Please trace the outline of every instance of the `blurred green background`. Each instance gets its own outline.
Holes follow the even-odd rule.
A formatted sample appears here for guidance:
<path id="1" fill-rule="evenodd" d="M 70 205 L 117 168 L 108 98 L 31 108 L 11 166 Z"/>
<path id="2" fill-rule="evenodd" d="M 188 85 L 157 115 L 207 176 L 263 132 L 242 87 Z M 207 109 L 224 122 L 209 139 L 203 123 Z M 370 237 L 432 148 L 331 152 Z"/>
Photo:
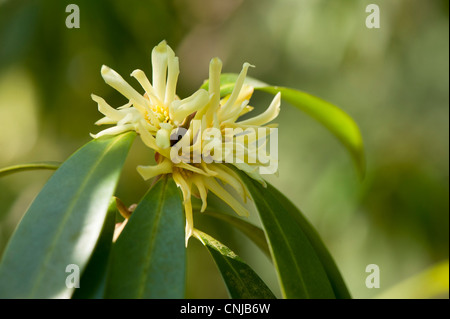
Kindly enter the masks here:
<path id="1" fill-rule="evenodd" d="M 102 63 L 112 67 L 137 88 L 136 82 L 128 76 L 137 67 L 151 75 L 150 52 L 164 38 L 180 58 L 179 96 L 184 97 L 196 90 L 207 77 L 209 60 L 217 55 L 223 60 L 223 72 L 239 72 L 243 63 L 248 62 L 257 66 L 248 74 L 268 83 L 301 89 L 338 105 L 355 119 L 361 129 L 366 148 L 367 174 L 364 180 L 359 180 L 348 154 L 333 136 L 308 116 L 284 103 L 279 118 L 279 176 L 267 178 L 296 204 L 317 228 L 335 258 L 354 298 L 370 298 L 387 291 L 396 284 L 449 257 L 449 2 L 445 0 L 332 0 L 256 0 L 48 1 L 0 0 L 0 167 L 25 162 L 45 160 L 63 161 L 100 129 L 92 124 L 102 116 L 90 96 L 91 92 L 99 95 L 115 106 L 125 104 L 125 98 L 105 84 L 99 74 Z M 0 178 L 0 254 L 24 212 L 52 172 L 39 171 L 16 174 Z M 237 231 L 205 216 L 196 215 L 196 224 L 200 229 L 216 236 L 252 266 L 279 296 L 275 273 L 266 257 Z M 191 298 L 226 298 L 227 294 L 219 274 L 205 249 L 192 238 L 188 250 L 188 281 L 187 296 Z M 137 202 L 149 187 L 136 172 L 135 166 L 152 162 L 152 153 L 136 140 L 129 157 L 116 194 L 128 205 Z M 365 27 L 366 7 L 370 2 L 380 6 L 381 29 L 369 29 Z M 381 288 L 368 289 L 365 285 L 367 264 L 377 264 L 380 268 Z M 66 29 L 66 5 L 76 3 L 80 9 L 80 29 Z M 258 92 L 250 104 L 261 110 L 267 107 L 271 97 Z M 249 220 L 259 224 L 254 213 Z"/>

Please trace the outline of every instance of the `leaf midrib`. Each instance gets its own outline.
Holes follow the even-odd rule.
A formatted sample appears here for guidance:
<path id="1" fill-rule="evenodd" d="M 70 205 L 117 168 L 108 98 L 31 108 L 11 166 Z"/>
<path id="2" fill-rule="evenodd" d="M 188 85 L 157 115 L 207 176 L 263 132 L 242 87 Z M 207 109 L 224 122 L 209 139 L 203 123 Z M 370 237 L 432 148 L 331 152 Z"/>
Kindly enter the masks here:
<path id="1" fill-rule="evenodd" d="M 140 276 L 141 280 L 139 284 L 139 290 L 138 288 L 137 298 L 141 299 L 144 294 L 149 271 L 151 263 L 151 258 L 152 254 L 155 244 L 155 239 L 157 235 L 159 226 L 159 222 L 161 218 L 162 213 L 162 209 L 166 194 L 167 188 L 167 177 L 161 181 L 165 184 L 161 188 L 161 192 L 154 218 L 153 222 L 153 226 L 150 233 L 150 242 L 148 250 L 145 259 L 144 265 L 143 272 L 142 276 Z"/>
<path id="2" fill-rule="evenodd" d="M 97 168 L 111 148 L 123 138 L 123 136 L 114 141 L 103 151 L 101 155 L 94 163 L 95 163 L 89 170 L 86 178 L 81 185 L 81 186 L 73 197 L 70 203 L 69 208 L 63 216 L 64 216 L 60 225 L 51 242 L 50 247 L 45 255 L 44 259 L 41 263 L 41 267 L 35 267 L 41 269 L 38 273 L 35 283 L 30 293 L 30 297 L 33 298 L 43 278 L 44 273 L 42 269 L 47 267 L 47 266 L 56 246 L 56 242 L 60 237 L 69 218 L 73 210 L 76 205 L 78 199 L 78 195 L 83 191 L 88 183 L 92 178 L 92 172 Z"/>
<path id="3" fill-rule="evenodd" d="M 264 203 L 272 217 L 273 221 L 275 221 L 276 226 L 279 230 L 279 232 L 282 236 L 291 255 L 289 256 L 293 256 L 293 250 L 283 231 L 282 232 L 282 227 L 280 225 L 271 208 L 269 207 L 271 207 L 267 202 L 264 196 L 259 196 L 261 201 Z M 305 288 L 304 291 L 308 299 L 310 295 L 306 287 L 305 281 L 304 281 L 302 272 L 296 260 L 297 259 L 290 257 L 293 261 L 301 282 Z M 274 251 L 272 244 L 272 242 L 269 238 L 270 247 L 273 256 L 275 256 Z M 277 260 L 278 259 L 274 258 L 274 262 L 277 268 L 278 269 L 279 269 L 279 265 Z M 283 285 L 282 289 L 284 297 L 287 298 L 286 293 L 284 285 Z M 278 275 L 280 278 L 280 280 L 284 282 L 284 280 L 282 280 L 281 271 L 277 271 Z"/>
<path id="4" fill-rule="evenodd" d="M 245 291 L 246 291 L 247 295 L 250 295 L 250 292 L 239 274 L 239 273 L 228 259 L 229 258 L 225 256 L 218 251 L 221 257 L 231 269 L 235 275 L 236 279 L 237 277 L 238 279 Z M 217 249 L 213 248 L 214 249 L 216 250 Z M 231 296 L 231 291 L 230 294 Z"/>

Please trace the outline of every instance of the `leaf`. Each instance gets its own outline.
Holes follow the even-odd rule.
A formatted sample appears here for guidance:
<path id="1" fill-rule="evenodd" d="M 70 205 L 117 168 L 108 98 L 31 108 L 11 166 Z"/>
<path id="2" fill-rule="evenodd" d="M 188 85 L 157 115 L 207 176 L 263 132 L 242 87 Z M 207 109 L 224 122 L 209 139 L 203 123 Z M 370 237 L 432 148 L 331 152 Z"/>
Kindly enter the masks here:
<path id="1" fill-rule="evenodd" d="M 351 154 L 360 176 L 364 176 L 365 172 L 365 161 L 363 141 L 359 128 L 352 118 L 346 113 L 334 105 L 319 98 L 304 92 L 284 87 L 272 87 L 269 86 L 256 89 L 273 94 L 280 92 L 282 99 L 308 114 L 323 125 L 338 138 Z"/>
<path id="2" fill-rule="evenodd" d="M 261 81 L 248 77 L 245 83 L 251 85 L 257 90 L 263 91 L 274 95 L 281 91 L 281 98 L 313 118 L 324 126 L 333 134 L 337 137 L 350 153 L 360 176 L 363 177 L 365 173 L 365 158 L 363 140 L 358 126 L 350 116 L 338 107 L 326 101 L 305 92 L 285 87 L 271 86 Z M 221 75 L 221 97 L 231 93 L 238 75 L 225 73 Z M 209 81 L 205 81 L 201 88 L 208 89 Z"/>
<path id="3" fill-rule="evenodd" d="M 254 244 L 258 246 L 265 255 L 271 259 L 270 251 L 265 236 L 264 231 L 260 228 L 240 218 L 223 213 L 212 211 L 207 208 L 207 210 L 203 214 L 225 221 L 239 230 L 251 240 L 252 240 Z"/>
<path id="4" fill-rule="evenodd" d="M 4 176 L 18 172 L 30 170 L 56 170 L 61 164 L 60 162 L 44 161 L 42 162 L 38 162 L 19 164 L 6 167 L 0 169 L 0 177 Z"/>
<path id="5" fill-rule="evenodd" d="M 275 299 L 275 297 L 259 276 L 238 256 L 227 247 L 212 237 L 198 230 L 194 230 L 194 235 L 208 250 L 213 258 L 220 272 L 225 283 L 231 298 L 236 299 Z"/>
<path id="6" fill-rule="evenodd" d="M 109 202 L 117 183 L 124 162 L 136 133 L 128 133 L 123 135 L 93 140 L 81 148 L 59 167 L 46 184 L 33 202 L 21 221 L 7 247 L 0 265 L 0 298 L 69 298 L 75 289 L 66 287 L 66 279 L 72 272 L 66 273 L 66 267 L 72 264 L 77 265 L 82 273 L 93 251 L 103 225 Z"/>
<path id="7" fill-rule="evenodd" d="M 297 223 L 301 230 L 307 237 L 315 251 L 321 262 L 330 282 L 337 299 L 350 299 L 351 296 L 339 270 L 333 258 L 324 244 L 320 236 L 316 230 L 296 206 L 280 192 L 269 183 L 267 189 L 263 188 L 259 183 L 254 184 L 259 188 L 260 191 L 270 192 L 276 198 L 283 209 L 287 211 L 290 215 Z"/>
<path id="8" fill-rule="evenodd" d="M 185 278 L 186 256 L 184 228 L 185 217 L 183 213 L 180 194 L 172 178 L 165 177 L 156 183 L 144 196 L 131 216 L 126 226 L 113 246 L 108 270 L 105 294 L 105 298 L 156 298 L 160 299 L 171 298 L 183 298 L 185 289 Z"/>
<path id="9" fill-rule="evenodd" d="M 99 299 L 103 298 L 104 291 L 106 280 L 106 273 L 115 227 L 116 214 L 117 214 L 116 198 L 112 196 L 110 203 L 100 236 L 90 259 L 80 279 L 80 287 L 76 289 L 71 299 Z"/>
<path id="10" fill-rule="evenodd" d="M 295 215 L 300 215 L 299 211 L 279 192 L 269 184 L 266 188 L 243 173 L 239 173 L 252 196 L 257 209 L 265 231 L 279 280 L 282 293 L 285 298 L 309 298 L 313 299 L 336 298 L 338 294 L 334 290 L 332 282 L 339 279 L 330 278 L 331 275 L 337 274 L 326 270 L 333 269 L 334 263 L 330 264 L 330 260 L 326 259 L 325 247 L 319 247 L 321 242 L 316 233 L 304 229 L 305 225 L 300 224 Z"/>

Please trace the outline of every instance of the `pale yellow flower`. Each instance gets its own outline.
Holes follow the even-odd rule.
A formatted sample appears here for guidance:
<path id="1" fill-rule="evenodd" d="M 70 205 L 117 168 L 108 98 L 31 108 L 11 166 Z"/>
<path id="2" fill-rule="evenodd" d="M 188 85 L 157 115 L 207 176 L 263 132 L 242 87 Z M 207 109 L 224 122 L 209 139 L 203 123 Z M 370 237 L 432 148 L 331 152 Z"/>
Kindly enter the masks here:
<path id="1" fill-rule="evenodd" d="M 116 109 L 107 104 L 105 100 L 93 94 L 92 99 L 98 103 L 98 110 L 106 116 L 95 124 L 112 124 L 116 125 L 91 136 L 95 138 L 105 135 L 114 135 L 129 131 L 136 131 L 144 143 L 156 152 L 157 166 L 138 166 L 137 170 L 145 180 L 161 175 L 170 174 L 182 192 L 186 218 L 186 244 L 194 229 L 191 196 L 196 196 L 202 199 L 202 212 L 206 209 L 209 190 L 219 197 L 241 216 L 248 216 L 249 212 L 243 205 L 249 194 L 244 184 L 236 173 L 225 163 L 230 163 L 250 176 L 264 183 L 258 170 L 272 160 L 270 154 L 261 156 L 260 149 L 265 147 L 265 143 L 260 143 L 270 132 L 271 125 L 265 125 L 276 118 L 280 109 L 280 94 L 277 94 L 265 112 L 249 119 L 238 121 L 239 117 L 253 110 L 248 104 L 254 88 L 245 82 L 247 72 L 251 64 L 245 63 L 230 94 L 220 99 L 220 79 L 222 63 L 217 57 L 211 60 L 209 71 L 209 90 L 200 89 L 186 99 L 180 99 L 176 94 L 176 86 L 179 73 L 178 59 L 164 40 L 152 50 L 152 84 L 142 70 L 135 70 L 131 74 L 140 84 L 145 92 L 143 95 L 134 89 L 115 71 L 105 66 L 102 67 L 101 73 L 105 81 L 128 99 L 129 103 Z M 233 192 L 237 194 L 241 201 L 234 196 Z M 248 140 L 245 144 L 244 134 Z M 223 186 L 228 185 L 231 191 Z"/>

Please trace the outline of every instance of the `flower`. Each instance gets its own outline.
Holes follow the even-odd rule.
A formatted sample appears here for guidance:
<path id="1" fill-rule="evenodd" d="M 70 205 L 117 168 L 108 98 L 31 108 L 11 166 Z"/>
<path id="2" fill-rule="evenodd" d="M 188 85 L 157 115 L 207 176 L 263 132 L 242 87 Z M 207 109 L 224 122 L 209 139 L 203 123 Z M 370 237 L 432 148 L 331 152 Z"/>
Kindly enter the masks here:
<path id="1" fill-rule="evenodd" d="M 165 174 L 171 174 L 177 186 L 181 188 L 186 219 L 186 245 L 194 229 L 191 196 L 200 197 L 202 202 L 201 213 L 207 208 L 207 192 L 212 192 L 224 201 L 240 216 L 249 216 L 246 207 L 231 193 L 235 192 L 245 203 L 249 194 L 244 184 L 238 175 L 228 164 L 233 165 L 258 181 L 265 183 L 258 171 L 274 159 L 260 150 L 266 147 L 266 137 L 275 125 L 265 125 L 278 116 L 280 109 L 280 92 L 276 95 L 267 110 L 257 116 L 237 122 L 240 117 L 254 109 L 248 104 L 253 92 L 253 87 L 245 83 L 246 77 L 250 64 L 244 64 L 231 93 L 222 98 L 220 94 L 222 62 L 217 57 L 210 61 L 208 89 L 200 89 L 185 99 L 180 99 L 176 94 L 176 86 L 179 73 L 179 62 L 172 49 L 163 41 L 152 50 L 152 84 L 142 70 L 135 70 L 131 74 L 140 84 L 145 92 L 141 94 L 129 85 L 118 73 L 106 66 L 102 66 L 101 73 L 106 83 L 113 87 L 128 99 L 129 103 L 115 109 L 100 97 L 92 94 L 92 99 L 98 103 L 98 109 L 105 117 L 95 123 L 99 125 L 106 124 L 116 125 L 91 136 L 95 138 L 105 135 L 114 135 L 129 131 L 136 131 L 146 146 L 155 150 L 156 166 L 138 166 L 137 170 L 145 180 Z M 230 191 L 223 185 L 229 185 Z"/>

